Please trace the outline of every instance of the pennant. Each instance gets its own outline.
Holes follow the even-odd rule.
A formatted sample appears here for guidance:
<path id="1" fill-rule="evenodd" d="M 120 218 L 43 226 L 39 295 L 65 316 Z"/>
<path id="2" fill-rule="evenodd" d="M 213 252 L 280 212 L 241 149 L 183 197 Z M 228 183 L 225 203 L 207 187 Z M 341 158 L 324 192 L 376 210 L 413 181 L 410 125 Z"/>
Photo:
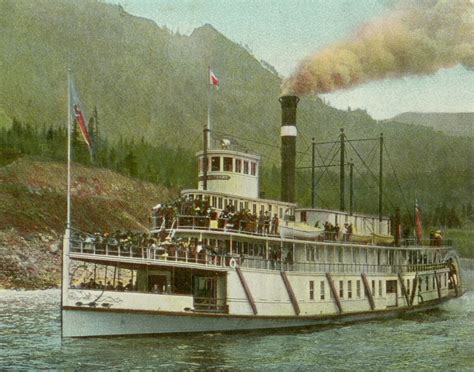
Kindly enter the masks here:
<path id="1" fill-rule="evenodd" d="M 214 88 L 219 89 L 219 81 L 218 79 L 211 69 L 209 69 L 209 84 L 213 86 Z"/>
<path id="2" fill-rule="evenodd" d="M 88 128 L 85 119 L 84 120 L 85 115 L 78 97 L 73 80 L 71 78 L 70 83 L 70 114 L 75 121 L 79 126 L 84 140 L 88 146 L 90 152 L 92 152 L 91 142 L 89 137 Z"/>

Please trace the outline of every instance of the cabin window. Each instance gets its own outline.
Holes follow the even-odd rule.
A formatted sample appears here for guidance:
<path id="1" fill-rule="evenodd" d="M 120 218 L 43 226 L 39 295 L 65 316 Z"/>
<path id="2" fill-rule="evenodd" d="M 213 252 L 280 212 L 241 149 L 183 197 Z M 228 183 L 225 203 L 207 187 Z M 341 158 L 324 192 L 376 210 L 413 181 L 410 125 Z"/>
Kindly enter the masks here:
<path id="1" fill-rule="evenodd" d="M 359 251 L 358 248 L 353 248 L 352 255 L 352 261 L 353 263 L 357 263 L 357 259 Z"/>
<path id="2" fill-rule="evenodd" d="M 310 300 L 314 300 L 314 281 L 309 281 L 309 298 Z"/>
<path id="3" fill-rule="evenodd" d="M 361 296 L 361 285 L 360 280 L 357 280 L 356 283 L 356 294 L 357 298 L 360 298 Z"/>
<path id="4" fill-rule="evenodd" d="M 342 298 L 344 297 L 344 287 L 343 283 L 345 283 L 341 280 L 340 282 L 339 280 L 339 297 Z"/>
<path id="5" fill-rule="evenodd" d="M 315 260 L 319 262 L 320 260 L 320 247 L 314 247 L 315 253 Z"/>
<path id="6" fill-rule="evenodd" d="M 300 218 L 301 222 L 305 222 L 306 224 L 307 220 L 307 215 L 306 211 L 301 211 L 300 214 Z"/>
<path id="7" fill-rule="evenodd" d="M 392 293 L 397 294 L 397 281 L 395 280 L 387 280 L 386 283 L 386 293 Z"/>
<path id="8" fill-rule="evenodd" d="M 218 199 L 218 209 L 222 209 L 223 207 L 223 199 L 224 198 L 220 197 Z"/>
<path id="9" fill-rule="evenodd" d="M 378 287 L 379 297 L 382 297 L 382 282 L 383 281 L 379 280 Z"/>
<path id="10" fill-rule="evenodd" d="M 244 205 L 242 201 L 240 202 L 239 203 L 239 209 L 241 212 L 244 208 Z"/>
<path id="11" fill-rule="evenodd" d="M 368 261 L 368 249 L 365 249 L 365 262 L 367 265 Z"/>
<path id="12" fill-rule="evenodd" d="M 269 211 L 272 212 L 272 205 L 269 205 L 268 208 Z"/>
<path id="13" fill-rule="evenodd" d="M 249 202 L 247 201 L 245 201 L 244 204 L 246 210 L 248 210 L 249 206 Z"/>
<path id="14" fill-rule="evenodd" d="M 212 157 L 211 160 L 211 171 L 220 171 L 221 163 L 221 158 L 219 157 Z"/>
<path id="15" fill-rule="evenodd" d="M 255 176 L 256 174 L 256 164 L 255 162 L 251 162 L 251 175 Z"/>
<path id="16" fill-rule="evenodd" d="M 427 275 L 425 278 L 425 290 L 428 291 L 429 289 L 429 280 Z"/>
<path id="17" fill-rule="evenodd" d="M 242 160 L 240 159 L 236 159 L 235 162 L 235 172 L 237 173 L 241 173 L 242 171 Z"/>
<path id="18" fill-rule="evenodd" d="M 375 280 L 372 280 L 372 294 L 375 298 L 376 293 L 375 290 Z"/>
<path id="19" fill-rule="evenodd" d="M 213 196 L 212 197 L 212 202 L 211 206 L 214 207 L 218 206 L 217 205 L 217 197 Z"/>
<path id="20" fill-rule="evenodd" d="M 349 280 L 348 283 L 347 294 L 349 299 L 353 298 L 352 297 L 352 281 Z"/>
<path id="21" fill-rule="evenodd" d="M 406 292 L 408 296 L 410 293 L 410 279 L 407 279 L 407 283 Z"/>
<path id="22" fill-rule="evenodd" d="M 257 210 L 257 206 L 254 202 L 253 207 L 253 213 L 256 214 Z"/>
<path id="23" fill-rule="evenodd" d="M 238 200 L 234 200 L 234 208 L 237 209 L 238 205 Z"/>
<path id="24" fill-rule="evenodd" d="M 244 161 L 244 174 L 249 174 L 249 163 L 248 161 Z"/>
<path id="25" fill-rule="evenodd" d="M 432 279 L 432 288 L 435 289 L 436 288 L 435 285 L 435 277 L 433 274 Z"/>
<path id="26" fill-rule="evenodd" d="M 229 157 L 224 157 L 224 171 L 228 172 L 232 172 L 233 170 L 233 158 Z"/>
<path id="27" fill-rule="evenodd" d="M 263 212 L 264 212 L 265 208 L 265 205 L 261 204 L 260 207 L 260 211 Z"/>
<path id="28" fill-rule="evenodd" d="M 204 159 L 200 158 L 198 160 L 198 172 L 203 172 L 203 160 Z"/>
<path id="29" fill-rule="evenodd" d="M 444 286 L 447 287 L 447 273 L 445 273 L 444 276 Z"/>

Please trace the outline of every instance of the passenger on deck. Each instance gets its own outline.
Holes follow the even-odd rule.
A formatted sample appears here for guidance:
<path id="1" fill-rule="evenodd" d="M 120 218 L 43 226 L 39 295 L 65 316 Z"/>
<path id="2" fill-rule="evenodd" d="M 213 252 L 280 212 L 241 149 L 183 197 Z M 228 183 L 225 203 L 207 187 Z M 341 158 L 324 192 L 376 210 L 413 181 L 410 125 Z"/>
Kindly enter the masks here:
<path id="1" fill-rule="evenodd" d="M 258 234 L 262 234 L 263 233 L 263 229 L 265 221 L 265 217 L 262 210 L 261 210 L 259 214 L 257 228 L 258 226 L 257 230 Z"/>
<path id="2" fill-rule="evenodd" d="M 114 287 L 110 281 L 108 281 L 106 286 L 106 290 L 114 290 Z"/>
<path id="3" fill-rule="evenodd" d="M 270 232 L 270 230 L 271 216 L 269 211 L 268 211 L 266 212 L 265 212 L 264 229 L 265 234 L 269 234 Z"/>
<path id="4" fill-rule="evenodd" d="M 122 282 L 120 281 L 118 281 L 118 283 L 115 289 L 118 291 L 125 291 L 125 287 L 124 287 Z"/>
<path id="5" fill-rule="evenodd" d="M 279 234 L 278 233 L 279 218 L 278 217 L 276 213 L 275 213 L 272 219 L 271 224 L 271 233 L 275 235 Z"/>
<path id="6" fill-rule="evenodd" d="M 128 291 L 133 291 L 133 283 L 131 278 L 128 283 L 125 287 L 125 290 Z"/>

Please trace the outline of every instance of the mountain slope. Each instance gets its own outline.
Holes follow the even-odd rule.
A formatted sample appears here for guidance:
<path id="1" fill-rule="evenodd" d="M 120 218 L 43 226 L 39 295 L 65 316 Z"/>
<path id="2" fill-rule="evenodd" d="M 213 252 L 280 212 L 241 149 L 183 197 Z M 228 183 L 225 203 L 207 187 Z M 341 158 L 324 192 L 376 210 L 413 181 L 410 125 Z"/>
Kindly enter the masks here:
<path id="1" fill-rule="evenodd" d="M 456 113 L 429 113 L 407 112 L 396 116 L 391 120 L 405 123 L 419 125 L 432 128 L 435 130 L 440 131 L 449 135 L 474 137 L 474 112 Z"/>
<path id="2" fill-rule="evenodd" d="M 233 142 L 262 154 L 264 167 L 279 164 L 280 78 L 263 66 L 246 50 L 228 39 L 209 25 L 198 28 L 189 36 L 173 34 L 148 20 L 125 13 L 121 7 L 91 0 L 1 0 L 0 5 L 0 112 L 11 118 L 15 117 L 38 127 L 65 126 L 67 107 L 67 66 L 71 67 L 79 94 L 89 113 L 97 105 L 100 136 L 117 143 L 121 138 L 138 140 L 142 138 L 151 143 L 164 143 L 196 150 L 200 147 L 203 127 L 207 121 L 207 68 L 210 64 L 222 83 L 222 89 L 212 92 L 213 110 L 212 115 L 213 133 L 216 138 L 232 138 Z M 317 97 L 302 97 L 298 111 L 298 166 L 310 165 L 309 154 L 312 136 L 317 142 L 337 139 L 340 128 L 345 128 L 348 138 L 377 137 L 383 132 L 390 159 L 400 181 L 400 187 L 408 191 L 410 201 L 416 189 L 420 199 L 436 203 L 446 200 L 458 203 L 472 198 L 472 173 L 473 147 L 470 139 L 447 136 L 430 128 L 392 121 L 377 122 L 361 110 L 346 112 L 327 106 Z M 327 202 L 319 202 L 326 207 L 337 207 L 337 188 L 327 183 L 319 185 L 320 196 L 336 195 Z M 356 142 L 360 155 L 370 158 L 374 153 L 374 143 Z M 359 199 L 359 205 L 371 209 L 374 202 L 367 190 Z M 308 202 L 309 185 L 299 181 L 299 194 L 304 202 Z M 329 155 L 330 146 L 322 145 L 319 149 L 323 158 Z M 392 178 L 387 183 L 395 193 L 399 181 Z M 349 156 L 363 169 L 362 163 L 353 151 Z M 402 199 L 399 195 L 393 203 L 400 205 Z M 276 191 L 278 181 L 268 186 Z M 368 164 L 376 168 L 377 164 L 366 159 Z M 393 172 L 387 163 L 385 173 Z"/>

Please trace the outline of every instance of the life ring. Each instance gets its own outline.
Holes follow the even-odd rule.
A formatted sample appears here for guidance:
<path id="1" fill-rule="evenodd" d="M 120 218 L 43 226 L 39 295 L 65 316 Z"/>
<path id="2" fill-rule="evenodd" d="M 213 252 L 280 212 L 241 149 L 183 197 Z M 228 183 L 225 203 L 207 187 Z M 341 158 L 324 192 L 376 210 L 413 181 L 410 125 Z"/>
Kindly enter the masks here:
<path id="1" fill-rule="evenodd" d="M 237 263 L 235 259 L 233 258 L 231 258 L 229 262 L 229 266 L 234 269 L 237 267 Z"/>

